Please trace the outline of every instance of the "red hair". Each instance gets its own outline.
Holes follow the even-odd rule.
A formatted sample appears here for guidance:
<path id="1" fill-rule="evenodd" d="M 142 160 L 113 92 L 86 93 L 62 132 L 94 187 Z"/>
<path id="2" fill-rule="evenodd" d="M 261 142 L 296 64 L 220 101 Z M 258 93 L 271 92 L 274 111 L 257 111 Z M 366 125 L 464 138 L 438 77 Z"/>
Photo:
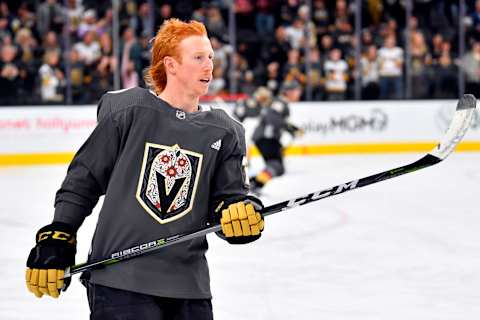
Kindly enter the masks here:
<path id="1" fill-rule="evenodd" d="M 177 61 L 181 62 L 178 51 L 178 47 L 181 41 L 190 36 L 207 36 L 207 30 L 203 23 L 195 21 L 185 22 L 175 18 L 172 18 L 165 21 L 160 27 L 154 39 L 154 42 L 151 51 L 151 63 L 145 75 L 145 82 L 150 87 L 158 94 L 164 90 L 167 82 L 167 78 L 163 61 L 166 56 L 174 57 Z"/>

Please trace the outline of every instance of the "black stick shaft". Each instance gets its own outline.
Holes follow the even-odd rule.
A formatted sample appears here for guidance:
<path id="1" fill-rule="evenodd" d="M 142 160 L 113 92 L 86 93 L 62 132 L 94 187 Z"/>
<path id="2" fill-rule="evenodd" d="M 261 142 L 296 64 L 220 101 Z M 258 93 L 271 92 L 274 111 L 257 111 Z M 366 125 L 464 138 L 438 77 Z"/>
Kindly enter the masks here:
<path id="1" fill-rule="evenodd" d="M 263 216 L 267 216 L 320 200 L 349 191 L 408 173 L 419 170 L 437 163 L 442 160 L 432 155 L 428 154 L 416 162 L 404 166 L 389 170 L 360 179 L 351 181 L 326 189 L 281 202 L 265 207 L 261 212 Z M 77 265 L 66 270 L 65 277 L 78 273 L 99 268 L 138 256 L 154 252 L 164 247 L 177 243 L 183 242 L 215 232 L 220 231 L 222 227 L 219 225 L 209 226 L 192 233 L 176 235 L 171 237 L 159 239 L 127 249 L 112 254 L 113 257 L 90 263 Z"/>

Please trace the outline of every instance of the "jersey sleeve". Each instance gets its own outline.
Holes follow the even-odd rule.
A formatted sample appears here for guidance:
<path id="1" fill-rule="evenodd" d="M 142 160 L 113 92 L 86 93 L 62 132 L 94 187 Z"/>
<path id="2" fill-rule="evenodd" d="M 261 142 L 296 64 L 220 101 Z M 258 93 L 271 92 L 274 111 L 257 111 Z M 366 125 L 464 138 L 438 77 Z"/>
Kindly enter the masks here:
<path id="1" fill-rule="evenodd" d="M 223 202 L 239 201 L 247 195 L 249 190 L 248 183 L 248 179 L 246 171 L 246 146 L 244 128 L 239 123 L 235 122 L 232 129 L 223 139 L 221 153 L 218 158 L 214 173 L 210 195 L 210 206 L 213 220 L 216 222 L 218 217 L 213 216 L 215 208 Z"/>
<path id="2" fill-rule="evenodd" d="M 248 199 L 248 179 L 246 171 L 246 146 L 243 128 L 234 135 L 226 142 L 232 147 L 225 151 L 224 157 L 219 162 L 215 175 L 213 184 L 212 197 L 211 219 L 212 223 L 217 224 L 220 222 L 222 209 L 228 207 L 229 204 Z M 222 239 L 232 244 L 245 244 L 256 240 L 261 236 L 250 236 L 231 238 L 226 238 L 221 231 L 215 233 Z"/>
<path id="3" fill-rule="evenodd" d="M 81 147 L 70 164 L 65 178 L 55 197 L 55 208 L 54 221 L 58 221 L 67 223 L 78 229 L 97 203 L 100 196 L 104 195 L 114 166 L 119 153 L 121 136 L 120 133 L 120 120 L 114 118 L 109 110 L 110 107 L 104 97 L 99 103 L 98 112 L 98 122 L 96 127 L 89 137 Z"/>

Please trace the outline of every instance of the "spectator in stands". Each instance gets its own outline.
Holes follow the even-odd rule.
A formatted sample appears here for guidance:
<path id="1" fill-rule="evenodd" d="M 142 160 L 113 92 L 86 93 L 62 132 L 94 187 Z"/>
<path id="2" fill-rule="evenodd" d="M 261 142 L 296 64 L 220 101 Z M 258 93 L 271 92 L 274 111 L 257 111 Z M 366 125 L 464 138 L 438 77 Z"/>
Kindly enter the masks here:
<path id="1" fill-rule="evenodd" d="M 304 27 L 305 26 L 303 22 L 300 18 L 296 18 L 293 22 L 293 24 L 286 27 L 285 29 L 286 37 L 291 47 L 295 49 L 299 49 L 304 46 L 305 41 L 304 34 L 305 36 Z"/>
<path id="2" fill-rule="evenodd" d="M 368 28 L 364 29 L 363 28 L 361 35 L 362 47 L 368 47 L 371 45 L 376 45 L 372 33 L 372 31 Z"/>
<path id="3" fill-rule="evenodd" d="M 316 28 L 314 23 L 310 17 L 310 11 L 307 5 L 301 5 L 298 10 L 298 18 L 302 23 L 304 36 L 303 37 L 301 45 L 302 47 L 309 46 L 312 48 L 317 45 Z"/>
<path id="4" fill-rule="evenodd" d="M 65 82 L 64 75 L 63 71 L 59 68 L 59 55 L 57 51 L 46 51 L 44 59 L 45 63 L 39 68 L 39 73 L 41 84 L 40 90 L 42 102 L 57 103 L 63 101 L 63 90 L 65 86 Z"/>
<path id="5" fill-rule="evenodd" d="M 255 27 L 253 17 L 253 12 L 254 8 L 253 1 L 249 0 L 234 0 L 235 10 L 236 22 L 239 30 L 247 30 Z"/>
<path id="6" fill-rule="evenodd" d="M 300 51 L 297 49 L 291 49 L 288 53 L 288 62 L 284 65 L 283 74 L 284 81 L 290 81 L 295 80 L 302 84 L 305 83 L 305 75 L 303 72 L 303 66 L 300 62 Z"/>
<path id="7" fill-rule="evenodd" d="M 280 71 L 280 64 L 276 61 L 271 61 L 267 66 L 266 80 L 265 80 L 264 84 L 273 94 L 277 94 L 279 90 L 282 79 Z"/>
<path id="8" fill-rule="evenodd" d="M 96 34 L 97 30 L 97 15 L 95 10 L 93 9 L 87 9 L 83 14 L 83 18 L 78 27 L 77 32 L 77 36 L 79 39 L 83 39 L 85 35 L 91 31 L 95 32 Z"/>
<path id="9" fill-rule="evenodd" d="M 147 34 L 150 38 L 153 37 L 155 30 L 154 31 L 155 23 L 155 17 L 152 13 L 153 8 L 151 8 L 149 2 L 144 2 L 139 5 L 138 14 L 132 22 L 131 26 L 135 31 L 136 35 Z"/>
<path id="10" fill-rule="evenodd" d="M 353 28 L 347 18 L 343 17 L 344 18 L 338 18 L 335 20 L 335 24 L 332 28 L 331 36 L 335 39 L 336 45 L 344 54 L 351 49 L 351 44 L 353 37 Z"/>
<path id="11" fill-rule="evenodd" d="M 430 80 L 428 74 L 429 66 L 431 63 L 431 57 L 429 53 L 427 45 L 424 38 L 423 33 L 416 31 L 411 34 L 410 44 L 411 54 L 411 80 L 413 84 L 411 94 L 413 99 L 424 99 L 429 97 L 429 86 Z M 425 85 L 415 85 L 420 83 Z"/>
<path id="12" fill-rule="evenodd" d="M 165 3 L 160 6 L 160 7 L 158 20 L 157 25 L 161 25 L 164 21 L 169 19 L 173 17 L 172 14 L 172 7 L 170 4 L 166 3 Z M 192 19 L 204 22 L 204 19 L 198 19 L 198 17 L 192 17 Z"/>
<path id="13" fill-rule="evenodd" d="M 151 50 L 150 41 L 152 38 L 148 33 L 144 31 L 140 36 L 138 40 L 139 46 L 141 50 L 140 57 L 142 74 L 151 63 Z M 142 78 L 142 87 L 144 82 Z"/>
<path id="14" fill-rule="evenodd" d="M 88 95 L 87 92 L 90 91 L 89 84 L 91 83 L 86 83 L 84 75 L 85 75 L 85 65 L 80 58 L 79 52 L 75 49 L 70 50 L 70 73 L 68 76 L 71 85 L 72 95 L 72 99 L 74 104 L 86 104 Z"/>
<path id="15" fill-rule="evenodd" d="M 121 66 L 122 80 L 123 88 L 129 88 L 140 85 L 142 82 L 143 75 L 142 77 L 142 49 L 135 35 L 133 28 L 128 27 L 124 30 L 123 35 L 123 42 Z"/>
<path id="16" fill-rule="evenodd" d="M 17 49 L 12 45 L 3 45 L 0 50 L 0 104 L 15 104 L 19 85 L 20 85 L 19 68 L 15 61 L 17 53 Z"/>
<path id="17" fill-rule="evenodd" d="M 473 30 L 469 33 L 474 40 L 476 41 L 480 41 L 480 0 L 477 0 L 475 3 L 474 11 L 471 15 L 472 27 Z"/>
<path id="18" fill-rule="evenodd" d="M 18 8 L 16 20 L 18 21 L 18 29 L 25 28 L 31 30 L 33 34 L 34 33 L 36 32 L 35 28 L 36 20 L 35 14 L 30 10 L 27 4 L 28 3 L 22 2 L 19 8 Z"/>
<path id="19" fill-rule="evenodd" d="M 318 41 L 320 40 L 322 36 L 326 34 L 328 32 L 329 20 L 329 14 L 328 10 L 326 6 L 326 1 L 324 0 L 314 0 L 313 3 L 312 18 L 315 24 L 316 28 L 316 34 Z"/>
<path id="20" fill-rule="evenodd" d="M 110 8 L 106 10 L 104 15 L 97 21 L 95 30 L 98 37 L 105 33 L 112 34 L 113 34 L 113 10 Z"/>
<path id="21" fill-rule="evenodd" d="M 225 42 L 228 38 L 227 33 L 228 29 L 224 21 L 220 11 L 217 7 L 213 6 L 209 6 L 206 12 L 205 26 L 206 26 L 209 32 L 209 35 L 213 36 Z"/>
<path id="22" fill-rule="evenodd" d="M 312 88 L 312 100 L 323 100 L 323 83 L 322 74 L 323 66 L 320 57 L 320 51 L 316 48 L 312 48 L 310 51 L 310 72 L 306 75 Z"/>
<path id="23" fill-rule="evenodd" d="M 0 18 L 0 44 L 5 42 L 5 40 L 8 36 L 9 37 L 11 38 L 12 34 L 9 27 L 9 22 L 7 18 L 1 17 Z"/>
<path id="24" fill-rule="evenodd" d="M 88 66 L 92 66 L 99 60 L 101 53 L 100 49 L 100 45 L 96 39 L 96 34 L 95 30 L 90 30 L 83 35 L 83 41 L 76 43 L 73 47 L 78 53 L 81 61 Z"/>
<path id="25" fill-rule="evenodd" d="M 101 57 L 99 62 L 95 70 L 92 74 L 92 80 L 90 86 L 89 98 L 87 99 L 90 101 L 97 99 L 102 96 L 105 92 L 113 90 L 113 71 L 118 67 L 117 59 L 112 55 L 105 52 Z"/>
<path id="26" fill-rule="evenodd" d="M 61 4 L 57 3 L 57 0 L 47 0 L 39 5 L 37 11 L 37 30 L 42 38 L 47 32 L 52 31 L 58 34 L 61 34 L 63 26 L 64 20 L 64 9 Z"/>
<path id="27" fill-rule="evenodd" d="M 247 95 L 251 95 L 256 90 L 257 86 L 255 82 L 255 78 L 254 74 L 252 70 L 246 70 L 241 78 L 240 84 L 239 85 L 240 89 L 239 91 Z"/>
<path id="28" fill-rule="evenodd" d="M 32 32 L 27 28 L 23 28 L 18 30 L 15 36 L 15 40 L 18 50 L 18 58 L 19 74 L 21 81 L 18 88 L 19 98 L 27 102 L 32 100 L 35 96 L 32 94 L 36 91 L 35 82 L 37 74 L 38 64 L 37 58 L 39 53 L 37 41 L 33 37 Z"/>
<path id="29" fill-rule="evenodd" d="M 442 46 L 443 48 L 441 54 L 433 65 L 433 71 L 434 77 L 432 77 L 433 83 L 433 98 L 444 99 L 448 99 L 457 98 L 458 94 L 458 70 L 457 66 L 453 63 L 451 55 L 451 46 L 449 42 L 445 41 Z"/>
<path id="30" fill-rule="evenodd" d="M 78 31 L 78 27 L 79 27 L 84 13 L 84 9 L 82 5 L 79 1 L 75 0 L 67 0 L 67 4 L 66 11 L 69 21 L 69 31 L 72 36 L 76 35 Z"/>
<path id="31" fill-rule="evenodd" d="M 439 33 L 437 33 L 433 35 L 431 43 L 431 47 L 430 54 L 432 59 L 432 63 L 438 63 L 438 60 L 442 54 L 442 45 L 444 41 L 443 35 Z"/>
<path id="32" fill-rule="evenodd" d="M 19 27 L 14 25 L 14 17 L 10 11 L 8 4 L 4 1 L 1 1 L 0 4 L 0 18 L 5 19 L 7 20 L 7 24 L 9 29 L 13 31 L 13 29 L 16 29 L 16 27 Z"/>
<path id="33" fill-rule="evenodd" d="M 376 46 L 372 44 L 373 45 L 368 46 L 366 52 L 361 59 L 361 65 L 362 87 L 362 99 L 369 100 L 374 100 L 378 99 L 380 94 L 379 79 L 379 66 Z"/>
<path id="34" fill-rule="evenodd" d="M 402 78 L 403 72 L 403 49 L 397 46 L 396 45 L 396 40 L 395 35 L 389 34 L 385 39 L 383 47 L 378 51 L 379 63 L 380 87 L 380 99 L 398 99 L 402 98 L 403 88 Z"/>
<path id="35" fill-rule="evenodd" d="M 220 42 L 216 37 L 210 37 L 211 44 L 214 51 L 214 65 L 220 67 L 225 70 L 227 68 L 229 56 L 233 48 L 229 45 L 225 45 Z"/>
<path id="36" fill-rule="evenodd" d="M 287 61 L 288 51 L 292 48 L 289 41 L 288 41 L 286 32 L 285 27 L 279 25 L 275 31 L 275 38 L 272 44 L 267 45 L 266 48 L 267 63 L 272 62 L 277 62 L 283 66 Z"/>
<path id="37" fill-rule="evenodd" d="M 232 71 L 233 70 L 234 77 L 237 84 L 241 83 L 243 80 L 244 75 L 247 70 L 249 70 L 248 62 L 247 61 L 239 52 L 235 52 L 232 59 L 233 61 L 233 65 L 228 64 Z"/>
<path id="38" fill-rule="evenodd" d="M 260 38 L 263 39 L 270 38 L 274 32 L 275 24 L 275 17 L 274 12 L 276 1 L 266 0 L 257 0 L 255 4 L 256 8 L 256 17 L 255 22 L 256 30 Z"/>
<path id="39" fill-rule="evenodd" d="M 221 66 L 215 66 L 213 70 L 213 77 L 209 86 L 208 93 L 208 95 L 217 95 L 221 93 L 226 87 L 226 82 L 224 78 L 224 72 Z"/>
<path id="40" fill-rule="evenodd" d="M 281 1 L 278 9 L 280 18 L 279 25 L 292 25 L 295 18 L 298 12 L 298 10 L 300 5 L 299 0 L 288 0 L 286 1 Z"/>
<path id="41" fill-rule="evenodd" d="M 60 56 L 62 52 L 62 49 L 58 41 L 58 38 L 56 33 L 52 31 L 48 31 L 45 35 L 43 39 L 41 51 L 41 56 L 43 56 L 46 52 L 51 51 L 56 51 Z"/>
<path id="42" fill-rule="evenodd" d="M 333 48 L 334 44 L 334 41 L 331 35 L 329 34 L 325 34 L 321 39 L 320 46 L 319 51 L 320 49 L 320 55 L 321 61 L 326 61 L 328 58 L 330 52 Z"/>
<path id="43" fill-rule="evenodd" d="M 431 15 L 433 8 L 431 2 L 434 2 L 431 0 L 422 0 L 420 1 L 415 1 L 415 5 L 412 7 L 414 15 L 419 17 L 419 24 L 422 29 L 424 28 L 428 28 L 428 27 L 431 23 Z"/>
<path id="44" fill-rule="evenodd" d="M 111 37 L 109 33 L 103 33 L 99 38 L 100 53 L 101 57 L 104 57 L 113 58 L 113 48 L 112 41 Z"/>
<path id="45" fill-rule="evenodd" d="M 471 50 L 463 57 L 462 62 L 462 68 L 465 73 L 466 87 L 466 92 L 473 94 L 478 97 L 480 94 L 480 42 L 474 42 Z"/>
<path id="46" fill-rule="evenodd" d="M 325 89 L 326 99 L 331 101 L 336 100 L 345 100 L 346 96 L 347 89 L 348 71 L 348 66 L 345 60 L 342 59 L 342 53 L 340 49 L 335 48 L 330 51 L 329 59 L 325 62 L 324 66 L 325 82 Z"/>

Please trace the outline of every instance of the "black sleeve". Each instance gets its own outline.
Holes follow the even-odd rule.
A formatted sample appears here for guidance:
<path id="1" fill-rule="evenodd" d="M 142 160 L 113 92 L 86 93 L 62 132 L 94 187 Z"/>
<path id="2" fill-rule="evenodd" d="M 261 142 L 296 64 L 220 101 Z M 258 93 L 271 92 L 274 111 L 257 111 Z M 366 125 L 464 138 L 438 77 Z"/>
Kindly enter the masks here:
<path id="1" fill-rule="evenodd" d="M 100 196 L 104 195 L 106 191 L 110 177 L 119 154 L 120 144 L 120 131 L 119 120 L 114 120 L 112 114 L 103 114 L 106 109 L 102 110 L 102 100 L 99 106 L 99 121 L 96 127 L 90 136 L 76 154 L 69 167 L 65 178 L 60 189 L 56 192 L 54 221 L 67 223 L 78 229 L 97 203 Z"/>
<path id="2" fill-rule="evenodd" d="M 248 184 L 245 170 L 246 160 L 246 149 L 244 132 L 242 127 L 242 131 L 239 130 L 232 134 L 227 135 L 222 143 L 225 147 L 217 163 L 211 191 L 211 202 L 214 208 L 221 202 L 232 198 L 236 198 L 248 194 Z"/>
<path id="3" fill-rule="evenodd" d="M 222 208 L 228 207 L 228 204 L 249 199 L 248 192 L 247 176 L 245 166 L 247 165 L 246 160 L 246 145 L 243 127 L 235 132 L 235 134 L 229 135 L 225 145 L 231 147 L 225 148 L 223 156 L 220 160 L 215 173 L 213 184 L 211 203 L 212 205 L 210 211 L 212 215 L 210 221 L 215 224 L 220 223 L 221 213 Z M 231 244 L 245 244 L 257 240 L 261 235 L 254 236 L 231 238 L 224 237 L 222 232 L 217 232 L 216 235 L 225 240 Z M 261 201 L 257 199 L 257 203 L 261 205 Z"/>
<path id="4" fill-rule="evenodd" d="M 289 134 L 294 135 L 299 129 L 300 128 L 292 124 L 287 122 L 286 125 L 286 130 Z"/>

